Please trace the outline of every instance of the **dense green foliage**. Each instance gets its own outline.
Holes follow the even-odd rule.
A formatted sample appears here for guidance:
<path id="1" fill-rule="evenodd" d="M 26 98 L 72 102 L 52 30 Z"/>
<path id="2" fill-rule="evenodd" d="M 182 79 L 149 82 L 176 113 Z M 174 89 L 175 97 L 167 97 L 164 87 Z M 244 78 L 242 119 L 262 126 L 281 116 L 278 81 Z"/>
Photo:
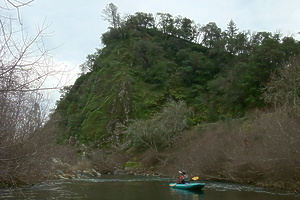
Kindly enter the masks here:
<path id="1" fill-rule="evenodd" d="M 184 118 L 177 118 L 183 126 L 173 131 L 167 132 L 161 141 L 155 140 L 155 144 L 146 143 L 153 148 L 158 142 L 163 149 L 171 145 L 166 143 L 170 134 L 175 136 L 189 126 L 231 118 L 240 118 L 249 110 L 256 108 L 264 108 L 266 105 L 262 96 L 263 90 L 271 74 L 277 70 L 281 65 L 300 53 L 300 43 L 291 37 L 281 37 L 277 34 L 266 32 L 249 33 L 238 29 L 233 21 L 229 22 L 227 30 L 221 30 L 214 22 L 203 26 L 196 25 L 192 20 L 178 16 L 174 18 L 171 14 L 157 13 L 158 22 L 152 14 L 136 13 L 121 21 L 114 21 L 108 32 L 102 34 L 102 43 L 106 46 L 87 58 L 87 62 L 81 66 L 89 71 L 79 77 L 73 86 L 66 87 L 55 111 L 60 117 L 59 126 L 64 130 L 60 142 L 66 142 L 71 136 L 84 143 L 89 143 L 96 147 L 107 147 L 124 144 L 129 141 L 135 141 L 134 146 L 142 145 L 133 138 L 140 137 L 137 131 L 131 136 L 128 130 L 135 130 L 139 128 L 147 134 L 151 131 L 145 129 L 153 128 L 152 132 L 159 135 L 166 126 L 160 125 L 161 132 L 157 132 L 156 121 L 167 112 L 162 108 L 171 108 L 174 102 L 185 102 L 188 108 L 192 109 L 192 115 L 187 115 L 187 111 L 181 113 Z M 149 141 L 146 134 L 145 140 Z M 170 117 L 171 121 L 175 119 Z M 145 126 L 141 127 L 144 122 Z"/>

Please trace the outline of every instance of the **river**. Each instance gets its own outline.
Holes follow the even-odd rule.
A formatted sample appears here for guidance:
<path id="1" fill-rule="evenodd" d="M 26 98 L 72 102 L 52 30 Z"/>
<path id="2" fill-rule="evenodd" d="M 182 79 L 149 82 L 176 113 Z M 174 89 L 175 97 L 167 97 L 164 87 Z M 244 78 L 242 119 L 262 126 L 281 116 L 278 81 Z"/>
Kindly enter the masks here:
<path id="1" fill-rule="evenodd" d="M 234 184 L 215 182 L 206 182 L 205 188 L 201 191 L 197 192 L 193 192 L 174 189 L 169 188 L 168 183 L 175 181 L 169 178 L 155 177 L 106 175 L 102 175 L 100 179 L 82 179 L 70 180 L 50 181 L 35 185 L 12 189 L 4 189 L 0 190 L 0 199 L 11 200 L 22 199 L 45 200 L 67 200 L 71 199 L 90 200 L 145 200 L 158 200 L 162 199 L 171 200 L 255 200 L 300 200 L 300 195 L 297 195 L 289 193 L 279 192 L 258 187 Z"/>

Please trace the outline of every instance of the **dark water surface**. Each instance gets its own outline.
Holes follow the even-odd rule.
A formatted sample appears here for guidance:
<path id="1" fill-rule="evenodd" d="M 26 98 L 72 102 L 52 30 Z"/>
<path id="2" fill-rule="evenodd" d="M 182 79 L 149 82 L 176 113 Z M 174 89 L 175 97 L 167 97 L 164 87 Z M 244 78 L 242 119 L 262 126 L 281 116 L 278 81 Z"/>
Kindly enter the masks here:
<path id="1" fill-rule="evenodd" d="M 262 188 L 235 184 L 208 182 L 203 190 L 198 192 L 193 192 L 173 189 L 169 188 L 168 184 L 175 181 L 168 178 L 152 177 L 130 176 L 102 175 L 100 179 L 69 180 L 50 182 L 45 182 L 41 184 L 10 190 L 0 190 L 0 199 L 14 199 L 55 200 L 80 199 L 85 200 L 94 200 L 98 199 L 105 200 L 158 200 L 162 199 L 171 200 L 196 200 L 200 199 L 211 200 L 300 200 L 300 195 L 296 195 L 288 193 L 279 192 L 272 190 L 267 190 Z"/>

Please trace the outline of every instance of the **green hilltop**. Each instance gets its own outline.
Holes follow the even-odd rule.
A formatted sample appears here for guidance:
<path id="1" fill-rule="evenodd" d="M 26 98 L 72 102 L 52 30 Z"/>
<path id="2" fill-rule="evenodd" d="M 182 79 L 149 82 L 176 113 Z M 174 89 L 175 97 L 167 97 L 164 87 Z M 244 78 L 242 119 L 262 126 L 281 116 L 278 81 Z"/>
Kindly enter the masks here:
<path id="1" fill-rule="evenodd" d="M 106 14 L 112 25 L 107 32 L 102 35 L 103 48 L 99 49 L 93 54 L 87 56 L 87 61 L 81 66 L 83 72 L 73 85 L 65 88 L 54 112 L 51 116 L 51 121 L 56 120 L 60 131 L 59 143 L 67 143 L 71 137 L 78 141 L 96 148 L 109 148 L 118 146 L 124 148 L 154 148 L 158 150 L 165 149 L 171 146 L 177 138 L 181 138 L 180 134 L 184 131 L 203 124 L 240 118 L 244 117 L 247 112 L 257 109 L 267 109 L 272 107 L 271 103 L 265 100 L 265 89 L 270 78 L 283 64 L 288 62 L 300 52 L 300 43 L 291 37 L 283 37 L 278 34 L 263 32 L 252 33 L 239 30 L 234 22 L 230 21 L 226 30 L 222 30 L 213 22 L 200 26 L 190 19 L 165 13 L 149 14 L 140 12 L 129 16 L 122 20 L 113 15 Z"/>

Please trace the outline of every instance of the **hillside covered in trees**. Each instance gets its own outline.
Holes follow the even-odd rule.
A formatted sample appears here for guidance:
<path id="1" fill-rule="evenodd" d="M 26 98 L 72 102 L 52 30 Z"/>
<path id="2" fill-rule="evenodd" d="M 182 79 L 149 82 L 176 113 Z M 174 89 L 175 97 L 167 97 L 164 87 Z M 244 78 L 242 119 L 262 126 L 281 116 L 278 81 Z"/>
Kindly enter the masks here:
<path id="1" fill-rule="evenodd" d="M 66 141 L 70 137 L 74 137 L 82 143 L 97 143 L 99 147 L 107 146 L 126 137 L 121 127 L 130 125 L 136 120 L 148 120 L 172 102 L 184 102 L 186 107 L 187 121 L 183 128 L 201 124 L 243 117 L 249 111 L 256 109 L 266 109 L 271 106 L 264 98 L 263 94 L 271 76 L 284 64 L 291 61 L 300 51 L 300 43 L 291 37 L 282 37 L 278 34 L 263 32 L 251 33 L 239 30 L 231 19 L 226 30 L 222 30 L 213 22 L 203 26 L 196 25 L 192 20 L 163 13 L 157 13 L 156 18 L 151 14 L 139 13 L 129 16 L 122 21 L 111 9 L 117 9 L 111 5 L 105 11 L 111 11 L 109 16 L 113 25 L 102 36 L 102 43 L 106 46 L 87 58 L 87 62 L 80 67 L 87 73 L 82 73 L 73 86 L 66 87 L 54 113 L 61 116 L 61 126 L 64 130 L 62 142 Z M 170 123 L 175 123 L 173 118 Z"/>
<path id="2" fill-rule="evenodd" d="M 190 163 L 188 167 L 180 164 L 191 172 L 207 177 L 241 182 L 266 184 L 291 188 L 299 183 L 299 172 L 295 169 L 299 162 L 296 158 L 296 154 L 299 150 L 299 63 L 300 43 L 290 36 L 283 36 L 278 33 L 241 31 L 232 19 L 224 31 L 213 22 L 201 26 L 190 19 L 165 13 L 150 14 L 139 12 L 121 19 L 116 6 L 110 3 L 103 12 L 105 18 L 111 25 L 106 33 L 102 35 L 103 48 L 99 49 L 93 54 L 87 56 L 87 61 L 81 66 L 82 73 L 73 86 L 65 87 L 55 110 L 51 115 L 50 122 L 55 125 L 59 143 L 74 146 L 85 145 L 95 150 L 111 150 L 128 154 L 133 153 L 137 159 L 143 151 L 143 159 L 139 160 L 142 164 L 156 168 L 167 174 L 178 158 Z"/>

